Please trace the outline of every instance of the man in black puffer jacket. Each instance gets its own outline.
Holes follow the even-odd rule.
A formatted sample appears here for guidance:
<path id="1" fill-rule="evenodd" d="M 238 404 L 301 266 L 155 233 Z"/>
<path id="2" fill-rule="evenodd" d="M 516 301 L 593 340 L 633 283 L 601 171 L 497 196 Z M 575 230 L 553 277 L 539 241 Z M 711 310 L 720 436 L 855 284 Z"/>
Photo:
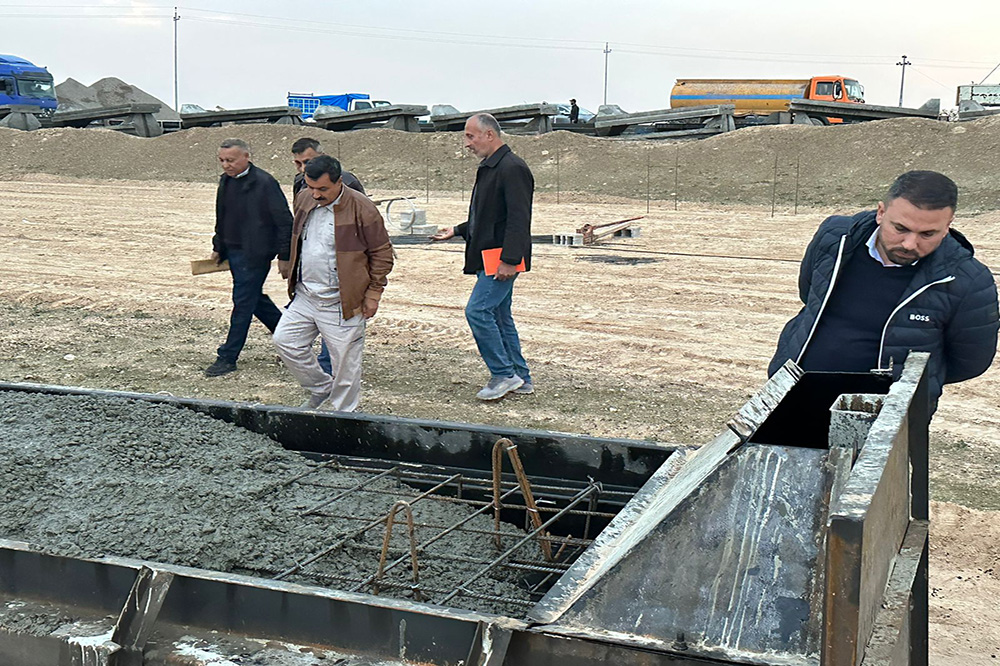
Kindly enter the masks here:
<path id="1" fill-rule="evenodd" d="M 950 227 L 957 204 L 957 185 L 946 176 L 932 171 L 911 171 L 898 177 L 877 209 L 848 216 L 832 216 L 822 223 L 807 249 L 800 268 L 799 289 L 804 308 L 783 328 L 768 374 L 774 374 L 789 358 L 808 371 L 864 372 L 894 368 L 897 376 L 909 350 L 930 352 L 928 376 L 932 413 L 945 385 L 976 377 L 988 369 L 997 350 L 998 306 L 996 281 L 989 269 L 973 257 L 974 248 L 962 234 Z"/>

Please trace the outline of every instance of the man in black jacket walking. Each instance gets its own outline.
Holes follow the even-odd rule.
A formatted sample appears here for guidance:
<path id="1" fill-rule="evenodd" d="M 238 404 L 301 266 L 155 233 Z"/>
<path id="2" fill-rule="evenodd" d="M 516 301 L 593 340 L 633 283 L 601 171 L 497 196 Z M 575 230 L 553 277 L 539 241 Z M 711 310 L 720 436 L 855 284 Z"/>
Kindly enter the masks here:
<path id="1" fill-rule="evenodd" d="M 237 360 L 246 340 L 252 318 L 256 316 L 273 334 L 282 313 L 262 291 L 273 257 L 278 256 L 279 272 L 287 278 L 292 224 L 292 217 L 285 196 L 276 180 L 269 174 L 251 163 L 249 146 L 240 139 L 226 139 L 220 146 L 218 154 L 223 171 L 217 193 L 215 233 L 212 240 L 213 248 L 212 258 L 219 262 L 228 259 L 233 280 L 233 306 L 227 340 L 217 349 L 217 360 L 204 371 L 207 377 L 219 376 L 235 371 Z"/>
<path id="2" fill-rule="evenodd" d="M 293 180 L 293 201 L 297 198 L 298 194 L 306 188 L 305 179 L 305 165 L 315 157 L 325 154 L 318 140 L 310 138 L 300 138 L 293 143 L 291 149 L 294 164 L 297 172 Z M 341 178 L 344 185 L 363 194 L 367 194 L 360 180 L 353 173 L 343 170 Z"/>
<path id="3" fill-rule="evenodd" d="M 820 227 L 806 251 L 800 270 L 799 288 L 804 307 L 783 329 L 768 374 L 774 374 L 788 358 L 808 371 L 864 372 L 894 368 L 897 375 L 909 350 L 929 352 L 928 378 L 932 412 L 936 407 L 944 385 L 976 377 L 988 369 L 997 350 L 998 306 L 996 282 L 989 269 L 973 257 L 974 248 L 962 234 L 950 227 L 957 204 L 958 188 L 947 176 L 931 171 L 910 171 L 897 178 L 875 211 L 828 218 Z"/>
<path id="4" fill-rule="evenodd" d="M 491 379 L 476 397 L 482 400 L 497 400 L 511 392 L 531 394 L 534 390 L 528 366 L 522 355 L 519 337 L 511 313 L 513 285 L 519 270 L 531 270 L 531 241 L 530 226 L 534 181 L 530 170 L 522 159 L 516 156 L 503 141 L 498 122 L 490 114 L 476 114 L 465 125 L 465 146 L 481 160 L 471 198 L 468 222 L 445 229 L 431 238 L 438 241 L 460 236 L 466 240 L 464 273 L 477 276 L 477 281 L 464 311 L 481 355 L 491 374 Z M 499 250 L 500 255 L 495 274 L 486 274 L 483 250 Z"/>

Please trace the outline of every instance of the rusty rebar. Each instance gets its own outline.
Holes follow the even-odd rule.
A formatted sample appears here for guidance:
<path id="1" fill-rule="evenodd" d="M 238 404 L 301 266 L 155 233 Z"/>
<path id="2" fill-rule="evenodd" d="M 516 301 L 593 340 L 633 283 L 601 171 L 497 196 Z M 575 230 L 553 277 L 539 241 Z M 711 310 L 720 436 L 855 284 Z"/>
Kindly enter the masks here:
<path id="1" fill-rule="evenodd" d="M 280 580 L 290 575 L 297 573 L 314 562 L 342 548 L 346 543 L 385 521 L 387 517 L 383 516 L 369 522 L 362 527 L 349 533 L 342 534 L 339 539 L 329 546 L 280 573 L 275 579 Z M 460 478 L 462 474 L 455 474 L 430 489 L 418 495 L 412 499 L 411 504 L 430 496 L 441 488 L 446 486 Z"/>
<path id="2" fill-rule="evenodd" d="M 485 504 L 481 508 L 462 519 L 456 523 L 446 528 L 439 528 L 443 530 L 417 546 L 417 552 L 422 552 L 431 545 L 454 531 L 465 531 L 462 526 L 486 512 L 491 504 Z M 404 555 L 393 561 L 385 570 L 391 569 L 406 560 Z M 373 577 L 369 577 L 356 587 L 351 591 L 358 591 L 373 580 Z M 512 488 L 503 495 L 504 498 L 514 493 L 516 489 Z M 442 557 L 447 560 L 449 558 L 438 554 L 438 557 Z M 430 527 L 425 524 L 420 524 L 421 527 Z M 451 556 L 452 560 L 458 556 Z"/>
<path id="3" fill-rule="evenodd" d="M 417 601 L 423 601 L 423 596 L 419 587 L 419 572 L 413 514 L 411 506 L 407 501 L 399 500 L 392 506 L 386 518 L 386 528 L 378 568 L 372 583 L 373 594 L 380 594 L 380 582 L 384 572 L 396 515 L 401 510 L 405 511 L 410 547 L 410 557 L 412 565 L 412 584 L 413 598 Z"/>
<path id="4" fill-rule="evenodd" d="M 472 593 L 467 586 L 474 582 L 502 563 L 520 548 L 530 540 L 539 538 L 547 527 L 561 518 L 563 514 L 582 501 L 598 489 L 597 483 L 581 491 L 558 513 L 550 518 L 520 540 L 513 546 L 509 548 L 488 564 L 455 588 L 445 597 L 435 602 L 440 605 L 446 605 L 450 600 L 459 595 Z"/>
<path id="5" fill-rule="evenodd" d="M 500 521 L 501 501 L 500 497 L 502 468 L 502 453 L 506 450 L 522 493 L 525 503 L 527 514 L 537 531 L 543 523 L 534 499 L 530 484 L 523 467 L 515 444 L 507 438 L 500 438 L 494 445 L 492 454 L 494 491 L 494 516 L 495 544 L 498 550 L 502 549 L 502 541 L 500 531 Z M 546 534 L 543 530 L 539 535 L 539 544 L 547 561 L 553 560 L 550 542 L 545 538 Z"/>

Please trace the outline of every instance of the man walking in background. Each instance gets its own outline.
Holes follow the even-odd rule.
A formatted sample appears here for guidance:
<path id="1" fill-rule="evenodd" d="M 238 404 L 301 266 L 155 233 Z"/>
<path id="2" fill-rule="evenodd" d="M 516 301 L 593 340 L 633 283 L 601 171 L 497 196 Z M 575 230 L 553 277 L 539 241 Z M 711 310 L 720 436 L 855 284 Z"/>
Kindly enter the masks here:
<path id="1" fill-rule="evenodd" d="M 288 273 L 288 293 L 292 299 L 275 332 L 273 339 L 281 359 L 310 395 L 303 407 L 355 411 L 360 401 L 362 354 L 367 320 L 375 315 L 393 263 L 392 247 L 381 216 L 374 204 L 365 196 L 343 185 L 340 162 L 329 156 L 319 155 L 305 165 L 305 180 L 311 196 L 301 195 L 296 206 L 291 243 L 291 267 Z M 333 373 L 324 372 L 312 351 L 312 345 L 317 335 L 322 335 L 330 351 Z"/>
<path id="2" fill-rule="evenodd" d="M 468 221 L 455 227 L 446 228 L 431 238 L 438 242 L 458 235 L 466 240 L 464 273 L 478 276 L 465 310 L 466 316 L 481 355 L 492 377 L 476 397 L 486 401 L 499 399 L 511 392 L 530 394 L 534 389 L 511 312 L 513 286 L 519 270 L 531 270 L 531 237 L 530 228 L 534 182 L 530 169 L 503 141 L 499 125 L 492 115 L 478 114 L 469 119 L 465 126 L 465 147 L 481 159 L 471 197 Z M 500 258 L 494 273 L 485 271 L 484 250 L 497 250 Z"/>
<path id="3" fill-rule="evenodd" d="M 306 163 L 315 157 L 325 154 L 318 140 L 310 138 L 301 138 L 294 142 L 291 149 L 294 164 L 297 172 L 293 182 L 293 201 L 304 188 L 306 188 L 304 171 Z M 361 193 L 366 194 L 364 187 L 358 178 L 352 173 L 348 171 L 342 171 L 342 179 L 344 185 Z"/>
<path id="4" fill-rule="evenodd" d="M 832 216 L 822 223 L 807 249 L 800 268 L 799 289 L 804 308 L 784 327 L 768 372 L 772 375 L 790 358 L 806 371 L 861 372 L 893 369 L 896 377 L 909 350 L 929 352 L 928 375 L 932 413 L 945 385 L 979 376 L 989 368 L 998 347 L 998 300 L 995 280 L 989 269 L 974 258 L 973 245 L 951 225 L 958 201 L 958 188 L 950 178 L 934 171 L 910 171 L 898 177 L 877 209 L 848 216 Z"/>
<path id="5" fill-rule="evenodd" d="M 206 376 L 213 377 L 236 371 L 238 358 L 245 344 L 251 322 L 254 316 L 273 333 L 281 317 L 281 312 L 262 290 L 273 258 L 278 257 L 279 270 L 283 276 L 287 275 L 292 219 L 285 196 L 276 180 L 267 172 L 252 164 L 249 145 L 239 139 L 227 139 L 219 146 L 218 157 L 223 171 L 217 192 L 215 233 L 212 239 L 212 258 L 218 263 L 228 259 L 233 280 L 232 298 L 233 306 L 226 341 L 217 349 L 217 360 L 205 370 Z"/>
<path id="6" fill-rule="evenodd" d="M 300 192 L 308 189 L 305 182 L 305 165 L 313 158 L 325 154 L 319 141 L 315 139 L 304 137 L 295 141 L 291 148 L 294 163 L 297 172 L 293 181 L 293 208 L 298 208 L 296 201 Z M 321 337 L 321 347 L 318 357 L 319 366 L 328 374 L 332 374 L 332 364 L 329 351 L 325 342 Z M 367 194 L 359 179 L 349 172 L 343 171 L 341 177 L 344 185 L 361 193 Z M 311 199 L 305 198 L 306 203 Z"/>

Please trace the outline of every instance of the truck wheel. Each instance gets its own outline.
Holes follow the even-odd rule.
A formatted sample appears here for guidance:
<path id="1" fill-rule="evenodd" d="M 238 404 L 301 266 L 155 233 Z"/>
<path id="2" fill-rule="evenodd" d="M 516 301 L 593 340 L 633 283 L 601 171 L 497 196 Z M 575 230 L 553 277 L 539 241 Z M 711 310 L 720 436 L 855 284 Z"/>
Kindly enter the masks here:
<path id="1" fill-rule="evenodd" d="M 809 117 L 813 125 L 818 125 L 820 126 L 829 125 L 829 121 L 825 118 L 821 117 Z"/>

